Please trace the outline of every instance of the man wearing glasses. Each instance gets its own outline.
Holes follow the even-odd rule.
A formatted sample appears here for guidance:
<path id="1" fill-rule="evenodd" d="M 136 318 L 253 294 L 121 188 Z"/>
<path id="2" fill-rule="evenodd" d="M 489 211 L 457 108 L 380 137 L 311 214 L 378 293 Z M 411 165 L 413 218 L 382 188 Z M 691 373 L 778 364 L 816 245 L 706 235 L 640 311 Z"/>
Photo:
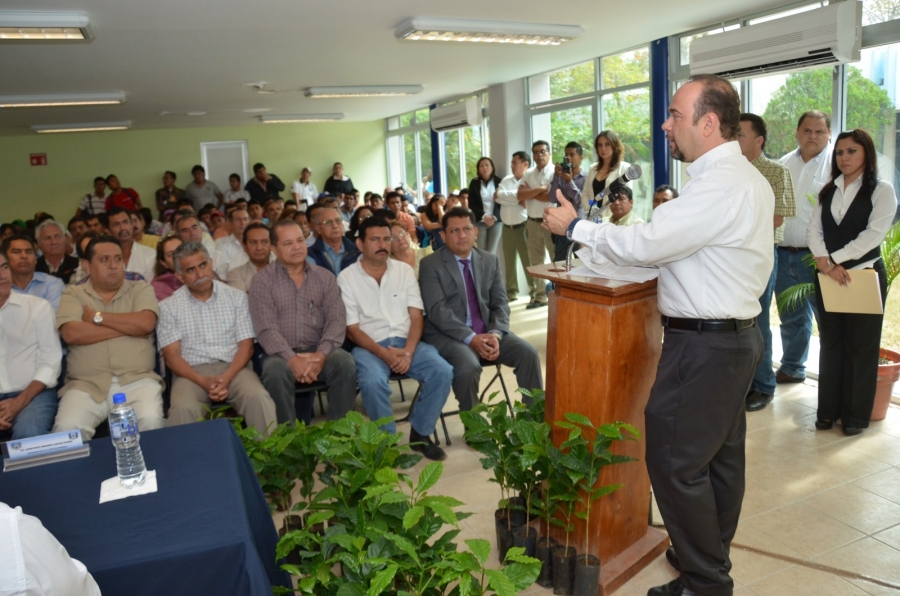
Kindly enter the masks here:
<path id="1" fill-rule="evenodd" d="M 318 239 L 309 247 L 307 261 L 312 264 L 320 266 L 330 271 L 336 276 L 345 268 L 357 261 L 360 253 L 355 244 L 344 236 L 343 220 L 337 210 L 332 208 L 318 209 L 313 216 L 313 221 L 319 233 Z"/>

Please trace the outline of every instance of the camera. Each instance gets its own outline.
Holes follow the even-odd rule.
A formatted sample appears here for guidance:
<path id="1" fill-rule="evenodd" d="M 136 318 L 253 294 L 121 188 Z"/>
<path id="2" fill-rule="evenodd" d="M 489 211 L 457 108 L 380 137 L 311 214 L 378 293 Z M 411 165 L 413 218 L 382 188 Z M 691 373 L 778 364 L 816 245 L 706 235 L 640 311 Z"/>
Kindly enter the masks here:
<path id="1" fill-rule="evenodd" d="M 562 172 L 567 174 L 571 174 L 572 172 L 572 166 L 571 162 L 567 159 L 565 159 L 561 164 Z"/>

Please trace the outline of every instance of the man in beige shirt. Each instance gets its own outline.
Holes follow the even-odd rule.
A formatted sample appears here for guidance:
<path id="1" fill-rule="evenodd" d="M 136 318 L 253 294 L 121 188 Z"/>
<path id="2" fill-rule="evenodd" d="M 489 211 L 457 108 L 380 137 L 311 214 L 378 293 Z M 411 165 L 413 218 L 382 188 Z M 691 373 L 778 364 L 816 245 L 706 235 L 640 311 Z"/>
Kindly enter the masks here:
<path id="1" fill-rule="evenodd" d="M 83 262 L 89 276 L 86 283 L 68 286 L 63 293 L 57 315 L 57 323 L 62 337 L 68 346 L 66 383 L 59 391 L 60 403 L 52 432 L 80 429 L 85 439 L 92 439 L 96 428 L 108 415 L 112 407 L 112 398 L 115 393 L 126 393 L 128 403 L 135 409 L 140 430 L 145 431 L 164 426 L 161 378 L 153 371 L 156 359 L 153 334 L 158 316 L 158 304 L 152 287 L 144 281 L 126 281 L 121 245 L 113 237 L 103 235 L 93 239 L 87 245 Z"/>
<path id="2" fill-rule="evenodd" d="M 253 278 L 257 272 L 266 267 L 270 262 L 274 260 L 274 256 L 271 251 L 270 232 L 268 227 L 260 222 L 249 223 L 243 232 L 243 247 L 247 261 L 239 266 L 233 264 L 237 261 L 232 259 L 232 265 L 227 275 L 226 282 L 229 286 L 247 293 Z"/>
<path id="3" fill-rule="evenodd" d="M 609 196 L 611 216 L 609 222 L 618 226 L 628 226 L 640 223 L 647 223 L 633 211 L 633 193 L 630 187 L 623 185 L 617 193 Z"/>

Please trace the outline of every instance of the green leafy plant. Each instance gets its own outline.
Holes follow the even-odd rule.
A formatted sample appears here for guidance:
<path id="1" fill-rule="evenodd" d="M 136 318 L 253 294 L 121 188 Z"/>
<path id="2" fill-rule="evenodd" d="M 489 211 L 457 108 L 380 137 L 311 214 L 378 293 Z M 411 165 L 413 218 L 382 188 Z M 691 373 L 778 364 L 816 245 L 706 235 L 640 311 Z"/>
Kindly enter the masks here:
<path id="1" fill-rule="evenodd" d="M 557 426 L 569 430 L 569 437 L 564 444 L 568 449 L 567 456 L 560 460 L 562 466 L 575 466 L 578 479 L 576 492 L 581 509 L 574 514 L 589 526 L 592 506 L 598 499 L 621 488 L 622 484 L 597 485 L 602 470 L 605 466 L 636 461 L 632 456 L 616 455 L 609 450 L 613 442 L 623 440 L 636 440 L 640 438 L 640 432 L 632 425 L 622 422 L 606 424 L 595 427 L 587 417 L 576 413 L 566 413 L 564 421 L 556 422 Z M 590 532 L 586 530 L 583 551 L 586 556 L 590 554 Z M 594 438 L 589 440 L 584 436 L 586 432 Z"/>

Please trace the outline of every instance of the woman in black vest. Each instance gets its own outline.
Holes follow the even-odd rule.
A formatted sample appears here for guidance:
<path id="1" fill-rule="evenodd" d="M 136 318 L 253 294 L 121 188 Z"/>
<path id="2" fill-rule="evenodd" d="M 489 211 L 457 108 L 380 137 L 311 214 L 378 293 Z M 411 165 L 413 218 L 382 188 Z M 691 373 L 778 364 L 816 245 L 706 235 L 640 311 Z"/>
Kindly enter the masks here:
<path id="1" fill-rule="evenodd" d="M 885 268 L 880 256 L 880 246 L 891 226 L 897 203 L 893 187 L 877 178 L 877 156 L 872 138 L 863 130 L 858 129 L 838 134 L 832 161 L 832 180 L 822 188 L 808 228 L 807 240 L 819 270 L 844 286 L 850 282 L 849 269 L 873 269 L 878 273 L 883 303 L 887 293 Z M 825 311 L 818 280 L 816 276 L 816 297 L 820 319 L 820 351 L 818 405 L 816 428 L 822 430 L 831 429 L 836 419 L 841 419 L 843 433 L 848 436 L 859 434 L 869 423 L 875 394 L 880 341 L 883 315 L 839 313 Z"/>
<path id="2" fill-rule="evenodd" d="M 489 157 L 481 157 L 477 163 L 477 176 L 471 180 L 468 190 L 468 206 L 476 216 L 478 232 L 476 243 L 477 247 L 490 252 L 496 255 L 502 233 L 502 226 L 499 222 L 500 206 L 496 201 L 496 192 L 501 180 L 496 174 L 493 162 Z"/>

